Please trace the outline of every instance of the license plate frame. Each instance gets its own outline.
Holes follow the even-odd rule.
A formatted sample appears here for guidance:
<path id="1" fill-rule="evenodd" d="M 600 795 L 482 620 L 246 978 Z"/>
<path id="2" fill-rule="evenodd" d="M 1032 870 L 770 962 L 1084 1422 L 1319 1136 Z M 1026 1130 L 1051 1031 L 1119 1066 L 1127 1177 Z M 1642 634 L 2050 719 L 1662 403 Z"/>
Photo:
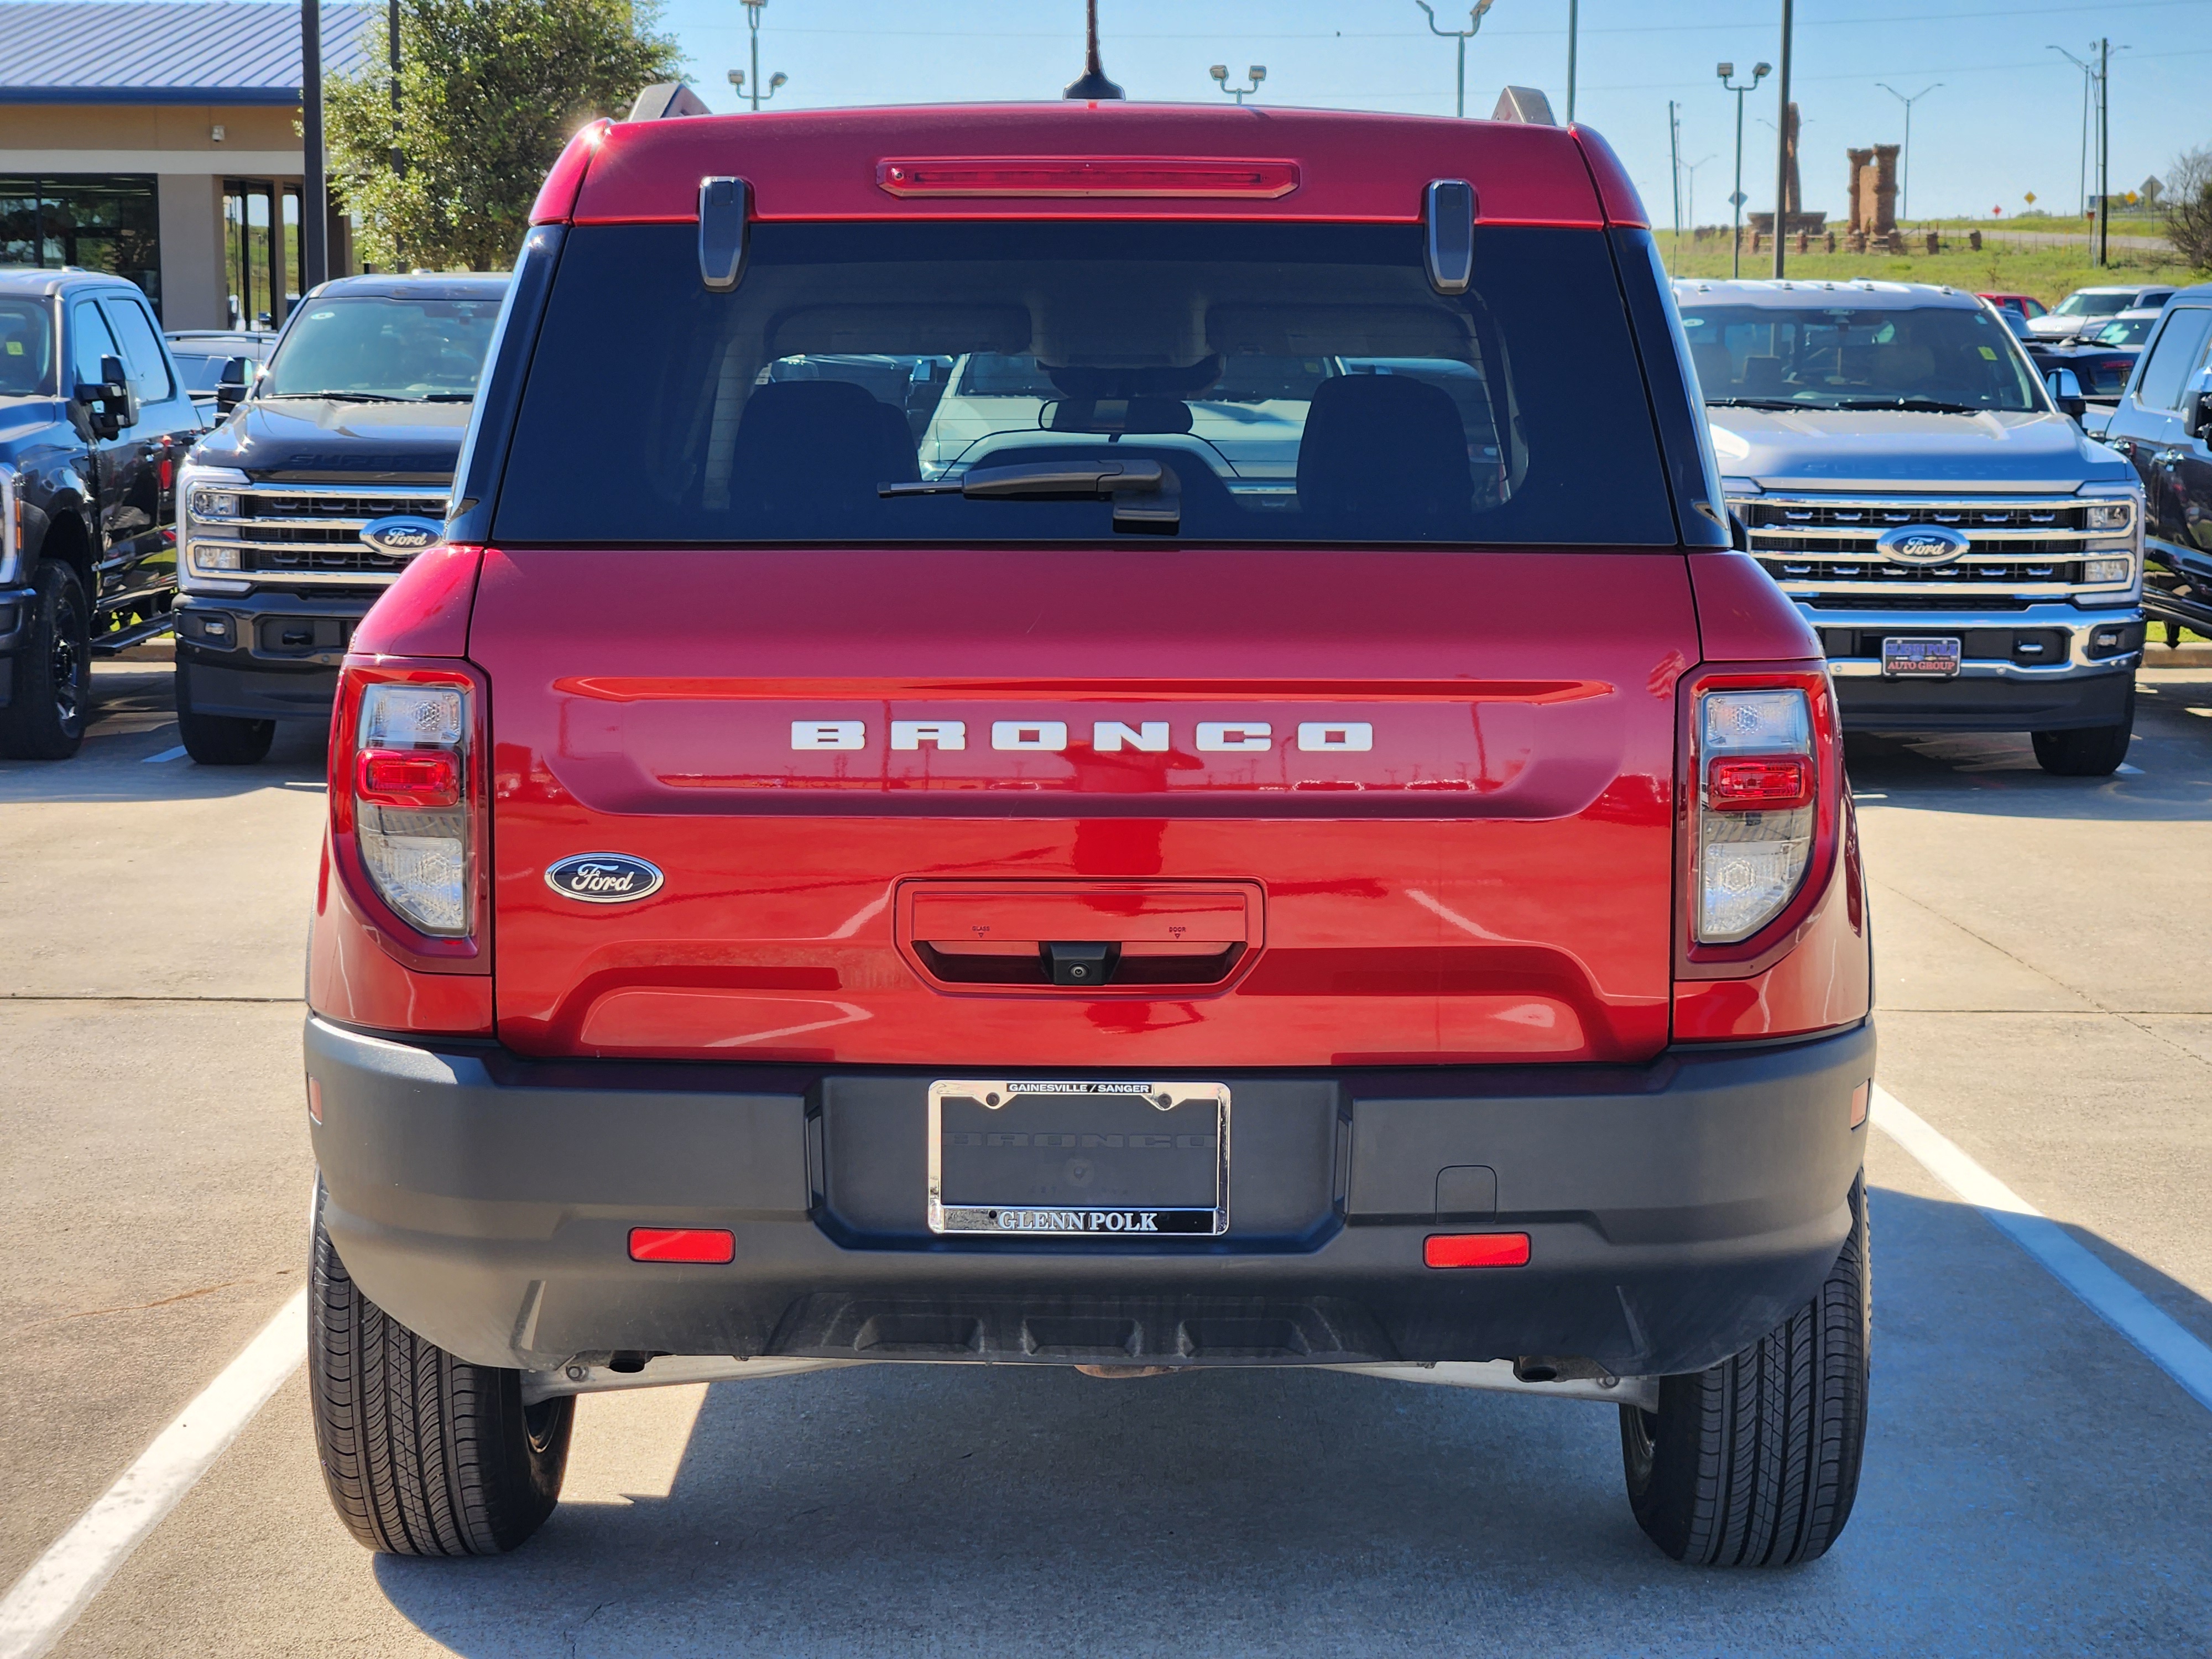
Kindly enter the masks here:
<path id="1" fill-rule="evenodd" d="M 928 1227 L 933 1235 L 1017 1238 L 1079 1237 L 1129 1242 L 1216 1237 L 1227 1231 L 1231 1091 L 1221 1082 L 1111 1079 L 1039 1079 L 1018 1078 L 934 1079 L 927 1094 Z M 965 1157 L 946 1161 L 947 1119 L 984 1125 L 1034 1124 L 1054 1114 L 1022 1103 L 1093 1103 L 1103 1115 L 1100 1127 L 1088 1133 L 1061 1122 L 1048 1129 L 1009 1127 L 1000 1133 L 1013 1144 L 1004 1150 L 1074 1156 L 1061 1164 L 1061 1177 L 1071 1180 L 1073 1164 L 1112 1158 L 1120 1176 L 1132 1151 L 1182 1153 L 1171 1172 L 1186 1185 L 1210 1168 L 1211 1203 L 1060 1202 L 1011 1191 L 996 1197 L 975 1191 L 977 1181 L 1005 1178 L 980 1174 Z M 1136 1135 L 1168 1145 L 1142 1147 L 1124 1144 Z M 1050 1135 L 1050 1144 L 1026 1145 L 1030 1134 Z M 983 1130 L 955 1127 L 954 1134 L 975 1135 Z"/>
<path id="2" fill-rule="evenodd" d="M 1963 655 L 1963 640 L 1957 636 L 1885 636 L 1881 645 L 1881 667 L 1885 678 L 1955 678 L 1959 675 Z"/>

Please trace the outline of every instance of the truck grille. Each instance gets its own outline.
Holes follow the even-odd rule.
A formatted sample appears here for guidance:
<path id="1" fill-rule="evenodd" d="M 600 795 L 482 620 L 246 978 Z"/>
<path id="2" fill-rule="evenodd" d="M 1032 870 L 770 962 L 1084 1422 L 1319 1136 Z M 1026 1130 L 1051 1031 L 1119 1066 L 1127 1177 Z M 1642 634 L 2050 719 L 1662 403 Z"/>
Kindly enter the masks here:
<path id="1" fill-rule="evenodd" d="M 1789 594 L 1819 607 L 1913 609 L 1960 603 L 1981 609 L 2015 608 L 2034 598 L 2063 596 L 2082 584 L 2081 556 L 2091 549 L 2086 501 L 2070 497 L 1989 500 L 1770 495 L 1733 500 L 1729 505 L 1746 526 L 1751 552 Z M 1911 525 L 1940 525 L 1968 537 L 1972 545 L 1954 562 L 1932 567 L 1893 562 L 1875 547 L 1876 539 L 1892 529 Z M 2100 532 L 2099 552 L 2124 550 L 2126 542 Z"/>
<path id="2" fill-rule="evenodd" d="M 374 520 L 398 514 L 442 520 L 450 489 L 445 485 L 393 485 L 354 486 L 256 483 L 240 492 L 240 519 L 222 522 L 216 533 L 238 544 L 240 572 L 322 583 L 335 581 L 387 581 L 405 568 L 413 555 L 389 556 L 371 549 L 360 539 L 359 531 Z"/>

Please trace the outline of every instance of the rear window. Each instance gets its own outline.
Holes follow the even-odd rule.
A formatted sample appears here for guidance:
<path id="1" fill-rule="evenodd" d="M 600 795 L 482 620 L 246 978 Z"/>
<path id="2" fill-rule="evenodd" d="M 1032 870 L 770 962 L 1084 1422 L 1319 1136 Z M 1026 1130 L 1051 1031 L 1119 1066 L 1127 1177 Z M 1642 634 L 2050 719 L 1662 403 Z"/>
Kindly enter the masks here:
<path id="1" fill-rule="evenodd" d="M 1418 227 L 1124 222 L 756 225 L 743 281 L 726 295 L 702 286 L 692 226 L 586 226 L 568 233 L 523 394 L 495 521 L 502 539 L 541 543 L 1024 542 L 1111 538 L 1111 506 L 1103 501 L 878 495 L 890 483 L 957 482 L 975 467 L 1116 459 L 1164 463 L 1181 482 L 1182 540 L 1674 545 L 1676 534 L 1646 398 L 1607 244 L 1597 231 L 1481 229 L 1471 292 L 1444 298 L 1426 282 Z"/>

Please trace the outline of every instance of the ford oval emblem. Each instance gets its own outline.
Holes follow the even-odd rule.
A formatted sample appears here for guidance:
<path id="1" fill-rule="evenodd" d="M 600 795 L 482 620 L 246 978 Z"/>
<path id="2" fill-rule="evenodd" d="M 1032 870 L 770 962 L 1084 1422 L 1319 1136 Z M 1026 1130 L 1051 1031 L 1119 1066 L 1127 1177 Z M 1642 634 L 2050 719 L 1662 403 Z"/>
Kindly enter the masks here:
<path id="1" fill-rule="evenodd" d="M 369 521 L 358 532 L 360 540 L 371 550 L 387 557 L 408 557 L 438 541 L 443 536 L 443 522 L 414 515 L 390 515 Z"/>
<path id="2" fill-rule="evenodd" d="M 629 855 L 611 853 L 596 853 L 572 856 L 552 864 L 544 873 L 547 884 L 558 894 L 585 902 L 607 904 L 629 902 L 646 897 L 658 890 L 663 884 L 663 872 L 650 862 Z"/>
<path id="3" fill-rule="evenodd" d="M 1896 562 L 1916 566 L 1932 566 L 1951 562 L 1968 550 L 1972 543 L 1966 534 L 1947 526 L 1932 525 L 1910 525 L 1890 529 L 1876 539 L 1875 549 Z"/>

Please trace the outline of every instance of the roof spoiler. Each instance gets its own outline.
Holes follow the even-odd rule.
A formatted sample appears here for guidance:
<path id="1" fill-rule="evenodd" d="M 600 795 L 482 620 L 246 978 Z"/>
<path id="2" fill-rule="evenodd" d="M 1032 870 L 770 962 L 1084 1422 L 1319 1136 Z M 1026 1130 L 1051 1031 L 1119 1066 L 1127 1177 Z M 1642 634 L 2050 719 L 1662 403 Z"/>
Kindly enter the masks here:
<path id="1" fill-rule="evenodd" d="M 688 84 L 679 81 L 649 84 L 639 93 L 624 120 L 633 122 L 708 114 L 712 112 L 708 106 Z"/>
<path id="2" fill-rule="evenodd" d="M 1511 122 L 1552 126 L 1558 125 L 1547 94 L 1539 88 L 1509 85 L 1503 89 L 1491 118 L 1493 121 Z"/>

